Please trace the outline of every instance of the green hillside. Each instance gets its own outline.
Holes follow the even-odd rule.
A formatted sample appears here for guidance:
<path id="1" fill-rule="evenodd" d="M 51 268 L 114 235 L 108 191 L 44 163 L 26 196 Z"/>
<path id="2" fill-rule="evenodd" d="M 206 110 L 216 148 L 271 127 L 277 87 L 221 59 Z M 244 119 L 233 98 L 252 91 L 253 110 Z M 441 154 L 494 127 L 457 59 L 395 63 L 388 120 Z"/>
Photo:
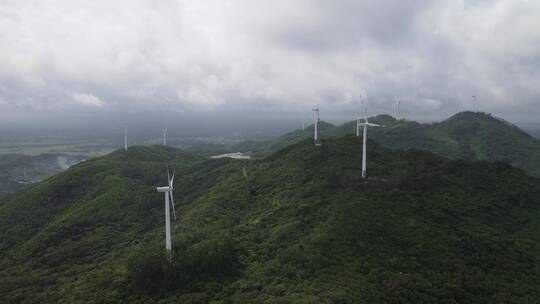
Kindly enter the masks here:
<path id="1" fill-rule="evenodd" d="M 397 120 L 387 115 L 381 115 L 370 118 L 370 122 L 384 124 L 385 128 L 369 128 L 369 138 L 393 149 L 417 149 L 430 151 L 445 157 L 455 159 L 501 161 L 523 169 L 533 176 L 540 177 L 540 141 L 511 124 L 502 120 L 483 113 L 463 112 L 453 116 L 446 120 L 438 123 L 426 124 L 403 120 Z M 253 143 L 248 147 L 240 145 L 232 148 L 232 150 L 245 151 L 253 151 L 256 156 L 262 156 L 269 155 L 289 144 L 300 141 L 312 136 L 312 128 L 306 131 L 296 130 L 272 141 Z M 335 138 L 356 133 L 356 122 L 352 121 L 339 126 L 328 126 L 321 129 L 322 138 Z"/>
<path id="2" fill-rule="evenodd" d="M 309 138 L 313 138 L 314 126 L 312 125 L 303 130 L 295 130 L 272 140 L 262 141 L 251 140 L 242 142 L 231 147 L 224 148 L 227 152 L 234 151 L 252 152 L 253 156 L 258 157 L 264 157 L 287 147 L 288 146 Z M 327 134 L 337 127 L 327 122 L 321 121 L 319 124 L 319 129 L 322 134 Z M 346 134 L 338 134 L 341 136 Z"/>
<path id="3" fill-rule="evenodd" d="M 426 152 L 389 150 L 370 141 L 369 170 L 371 178 L 367 182 L 360 178 L 361 143 L 354 136 L 327 140 L 322 148 L 316 150 L 309 139 L 288 147 L 263 160 L 245 161 L 220 159 L 207 161 L 197 156 L 166 147 L 135 147 L 81 163 L 58 175 L 11 196 L 0 205 L 0 303 L 383 303 L 534 303 L 540 300 L 540 182 L 522 171 L 500 163 L 451 161 Z M 175 195 L 178 220 L 173 227 L 173 263 L 168 263 L 164 256 L 163 197 L 154 188 L 165 184 L 165 164 L 176 170 Z"/>

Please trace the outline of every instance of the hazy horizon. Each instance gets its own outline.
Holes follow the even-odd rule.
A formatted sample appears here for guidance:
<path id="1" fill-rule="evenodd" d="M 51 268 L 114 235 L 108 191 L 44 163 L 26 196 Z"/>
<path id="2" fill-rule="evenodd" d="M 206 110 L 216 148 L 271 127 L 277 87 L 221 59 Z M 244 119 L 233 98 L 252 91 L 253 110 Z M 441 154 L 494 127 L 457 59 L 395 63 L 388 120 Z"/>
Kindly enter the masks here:
<path id="1" fill-rule="evenodd" d="M 263 116 L 228 116 L 220 117 L 211 113 L 193 115 L 173 113 L 133 113 L 121 115 L 82 115 L 66 117 L 53 117 L 37 116 L 34 120 L 9 122 L 0 122 L 0 139 L 18 140 L 25 141 L 33 137 L 54 137 L 65 140 L 74 139 L 81 141 L 87 140 L 94 141 L 118 141 L 117 145 L 121 146 L 123 138 L 123 129 L 125 125 L 129 126 L 129 133 L 130 141 L 134 144 L 140 144 L 149 140 L 161 138 L 163 128 L 168 128 L 168 138 L 223 138 L 243 140 L 252 139 L 264 140 L 277 137 L 286 133 L 302 127 L 302 120 L 307 127 L 313 124 L 313 117 L 306 115 L 302 118 L 294 113 L 287 115 Z M 525 122 L 508 120 L 533 136 L 540 137 L 540 122 Z M 343 115 L 326 116 L 321 114 L 321 120 L 337 125 L 352 121 L 354 117 Z M 405 115 L 401 118 L 422 123 L 439 122 L 451 116 L 438 119 L 413 119 Z M 383 114 L 395 116 L 395 113 L 375 113 L 371 116 Z"/>

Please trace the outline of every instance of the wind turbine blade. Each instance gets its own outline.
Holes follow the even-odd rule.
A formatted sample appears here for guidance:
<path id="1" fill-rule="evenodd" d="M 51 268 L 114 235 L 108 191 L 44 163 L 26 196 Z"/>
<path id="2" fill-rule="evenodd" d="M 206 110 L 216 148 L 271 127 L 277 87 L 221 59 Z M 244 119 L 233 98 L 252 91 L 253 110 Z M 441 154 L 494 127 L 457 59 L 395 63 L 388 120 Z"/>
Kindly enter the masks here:
<path id="1" fill-rule="evenodd" d="M 364 119 L 366 124 L 368 123 L 367 110 L 367 106 L 365 106 L 364 109 Z"/>
<path id="2" fill-rule="evenodd" d="M 172 188 L 173 185 L 175 173 L 175 171 L 173 171 L 173 174 L 171 179 L 170 180 L 169 186 L 171 186 Z"/>
<path id="3" fill-rule="evenodd" d="M 170 191 L 169 192 L 172 205 L 172 207 L 174 219 L 176 221 L 175 205 L 174 204 L 173 194 L 172 190 Z"/>

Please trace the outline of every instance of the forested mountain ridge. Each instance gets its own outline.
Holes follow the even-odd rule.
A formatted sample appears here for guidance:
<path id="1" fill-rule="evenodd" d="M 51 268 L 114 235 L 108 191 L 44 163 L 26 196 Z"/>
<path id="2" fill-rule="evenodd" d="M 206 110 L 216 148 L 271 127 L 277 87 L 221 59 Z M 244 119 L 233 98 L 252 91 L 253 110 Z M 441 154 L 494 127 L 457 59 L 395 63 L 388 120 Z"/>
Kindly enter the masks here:
<path id="1" fill-rule="evenodd" d="M 534 302 L 540 300 L 540 182 L 520 170 L 500 163 L 452 161 L 427 152 L 389 150 L 369 141 L 368 181 L 360 179 L 361 141 L 350 136 L 328 140 L 317 150 L 309 139 L 287 147 L 265 159 L 250 161 L 226 160 L 205 160 L 197 156 L 166 147 L 131 147 L 128 152 L 117 151 L 108 156 L 81 163 L 60 174 L 20 192 L 0 204 L 0 229 L 4 232 L 0 238 L 0 294 L 2 303 L 119 303 L 173 302 L 188 303 L 515 303 Z M 175 195 L 178 219 L 173 228 L 173 263 L 167 262 L 164 252 L 163 197 L 154 187 L 164 185 L 166 163 L 176 172 Z"/>
<path id="2" fill-rule="evenodd" d="M 455 115 L 442 122 L 426 124 L 405 120 L 398 120 L 388 115 L 381 115 L 370 118 L 370 122 L 385 125 L 380 128 L 370 128 L 368 137 L 390 148 L 403 150 L 412 149 L 427 150 L 448 158 L 470 160 L 484 160 L 504 162 L 523 169 L 532 175 L 540 177 L 540 141 L 520 129 L 516 126 L 501 119 L 484 113 L 474 112 L 463 112 Z M 255 156 L 266 156 L 290 144 L 312 137 L 313 131 L 311 126 L 304 131 L 296 130 L 272 141 L 258 142 L 250 142 L 229 148 L 236 151 L 252 151 Z M 335 126 L 324 124 L 321 130 L 322 139 L 329 138 L 336 138 L 356 133 L 356 120 L 339 126 Z"/>

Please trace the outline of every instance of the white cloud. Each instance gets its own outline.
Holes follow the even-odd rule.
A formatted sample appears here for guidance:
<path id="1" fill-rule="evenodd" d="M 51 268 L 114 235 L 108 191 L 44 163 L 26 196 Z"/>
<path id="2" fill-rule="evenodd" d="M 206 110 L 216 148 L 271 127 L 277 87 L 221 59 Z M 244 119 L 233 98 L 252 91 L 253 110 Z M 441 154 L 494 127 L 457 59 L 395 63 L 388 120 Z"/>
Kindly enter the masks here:
<path id="1" fill-rule="evenodd" d="M 100 108 L 104 106 L 104 102 L 94 95 L 90 94 L 82 93 L 76 93 L 74 94 L 73 95 L 73 99 L 78 103 L 81 105 L 88 107 L 95 107 Z"/>
<path id="2" fill-rule="evenodd" d="M 352 0 L 329 1 L 317 0 L 277 0 L 270 2 L 243 0 L 161 0 L 64 1 L 52 0 L 4 1 L 0 5 L 0 79 L 8 88 L 0 91 L 1 98 L 26 110 L 41 108 L 103 107 L 104 103 L 96 95 L 108 101 L 107 109 L 137 109 L 141 111 L 166 104 L 168 108 L 208 111 L 226 106 L 246 110 L 256 107 L 271 111 L 297 111 L 309 109 L 314 102 L 335 112 L 347 112 L 353 106 L 349 99 L 367 90 L 374 107 L 388 108 L 394 97 L 411 101 L 409 109 L 427 112 L 450 111 L 470 103 L 470 95 L 477 95 L 482 106 L 486 111 L 540 113 L 539 101 L 540 61 L 536 51 L 540 48 L 540 2 L 533 0 L 442 0 L 384 1 Z"/>

